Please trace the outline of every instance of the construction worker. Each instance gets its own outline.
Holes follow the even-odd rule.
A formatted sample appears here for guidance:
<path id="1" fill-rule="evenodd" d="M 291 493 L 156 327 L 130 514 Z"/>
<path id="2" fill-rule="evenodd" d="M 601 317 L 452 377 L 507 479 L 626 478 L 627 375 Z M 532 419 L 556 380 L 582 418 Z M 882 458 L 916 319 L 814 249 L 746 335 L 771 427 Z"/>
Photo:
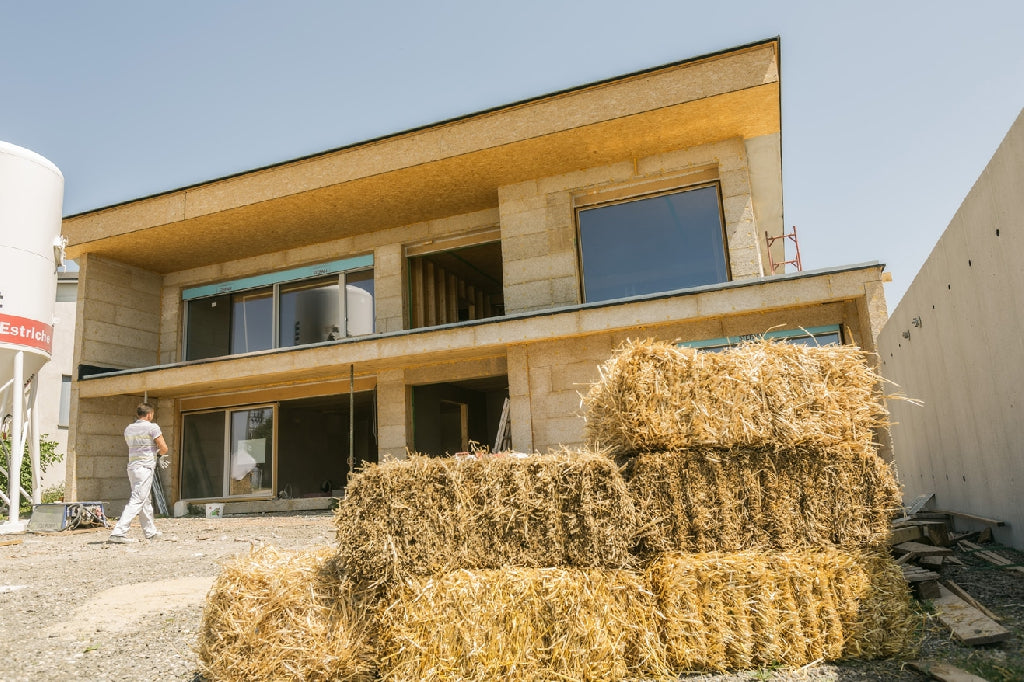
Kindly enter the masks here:
<path id="1" fill-rule="evenodd" d="M 108 540 L 109 543 L 123 543 L 135 541 L 126 537 L 130 524 L 138 514 L 144 535 L 147 540 L 157 539 L 161 534 L 154 523 L 153 510 L 150 493 L 158 457 L 165 455 L 168 449 L 158 424 L 153 421 L 154 409 L 151 404 L 144 402 L 138 405 L 136 409 L 137 420 L 125 428 L 124 435 L 128 448 L 128 460 L 127 471 L 131 487 L 130 498 Z"/>

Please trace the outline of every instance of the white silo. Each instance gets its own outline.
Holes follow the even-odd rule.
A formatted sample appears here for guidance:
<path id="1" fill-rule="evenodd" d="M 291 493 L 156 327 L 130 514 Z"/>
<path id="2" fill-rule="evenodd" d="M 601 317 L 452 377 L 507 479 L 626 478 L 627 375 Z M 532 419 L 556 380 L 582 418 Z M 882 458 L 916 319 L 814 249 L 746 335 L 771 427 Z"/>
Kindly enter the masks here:
<path id="1" fill-rule="evenodd" d="M 9 469 L 6 476 L 9 492 L 1 495 L 10 507 L 10 525 L 17 526 L 20 497 L 19 474 L 25 443 L 29 443 L 33 467 L 33 502 L 39 503 L 39 484 L 38 413 L 34 406 L 38 385 L 38 371 L 51 357 L 54 307 L 58 266 L 63 263 L 63 239 L 60 235 L 63 188 L 63 176 L 54 164 L 34 152 L 0 141 L 0 419 L 5 435 L 10 435 Z"/>

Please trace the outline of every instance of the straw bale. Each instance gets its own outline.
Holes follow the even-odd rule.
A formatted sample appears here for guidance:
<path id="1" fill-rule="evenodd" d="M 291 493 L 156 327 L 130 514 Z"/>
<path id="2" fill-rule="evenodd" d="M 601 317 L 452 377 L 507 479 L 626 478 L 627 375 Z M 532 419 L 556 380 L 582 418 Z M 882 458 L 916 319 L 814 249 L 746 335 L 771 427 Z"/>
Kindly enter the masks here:
<path id="1" fill-rule="evenodd" d="M 325 547 L 302 552 L 282 551 L 270 546 L 261 546 L 225 565 L 207 596 L 196 647 L 201 674 L 211 682 L 247 682 L 251 680 L 358 681 L 375 679 L 375 656 L 369 641 L 367 621 L 353 602 L 349 585 L 324 567 L 334 548 Z"/>
<path id="2" fill-rule="evenodd" d="M 651 340 L 626 342 L 600 369 L 600 377 L 583 397 L 587 439 L 616 455 L 663 451 L 681 451 L 698 446 L 746 446 L 829 445 L 842 442 L 872 442 L 873 430 L 888 423 L 881 395 L 882 378 L 867 365 L 865 352 L 849 345 L 812 347 L 760 339 L 717 353 L 703 352 Z"/>
<path id="3" fill-rule="evenodd" d="M 395 587 L 381 621 L 380 670 L 383 680 L 588 680 L 649 679 L 668 675 L 652 596 L 640 575 L 630 570 L 547 568 L 508 568 L 479 571 L 462 570 L 432 578 L 413 578 Z"/>
<path id="4" fill-rule="evenodd" d="M 912 611 L 908 588 L 893 560 L 881 553 L 831 549 L 768 554 L 753 551 L 734 553 L 664 554 L 651 564 L 646 577 L 657 600 L 668 662 L 676 672 L 740 670 L 777 664 L 799 666 L 820 660 L 835 660 L 846 657 L 877 658 L 911 652 L 918 641 L 920 620 Z"/>
<path id="5" fill-rule="evenodd" d="M 886 546 L 892 517 L 900 507 L 901 493 L 891 466 L 875 454 L 874 449 L 859 442 L 823 448 L 801 446 L 775 449 L 746 447 L 729 449 L 693 448 L 682 452 L 644 453 L 633 458 L 624 472 L 638 512 L 646 522 L 638 532 L 637 553 L 647 556 L 664 551 L 739 551 L 749 549 L 781 550 L 805 547 Z"/>
<path id="6" fill-rule="evenodd" d="M 338 551 L 334 561 L 339 572 L 354 579 L 362 588 L 389 583 L 410 575 L 430 576 L 461 568 L 484 569 L 513 565 L 524 567 L 564 566 L 620 568 L 629 565 L 637 517 L 629 493 L 612 459 L 597 452 L 563 452 L 523 457 L 486 457 L 482 459 L 432 458 L 415 455 L 406 460 L 370 465 L 353 478 L 336 515 Z"/>

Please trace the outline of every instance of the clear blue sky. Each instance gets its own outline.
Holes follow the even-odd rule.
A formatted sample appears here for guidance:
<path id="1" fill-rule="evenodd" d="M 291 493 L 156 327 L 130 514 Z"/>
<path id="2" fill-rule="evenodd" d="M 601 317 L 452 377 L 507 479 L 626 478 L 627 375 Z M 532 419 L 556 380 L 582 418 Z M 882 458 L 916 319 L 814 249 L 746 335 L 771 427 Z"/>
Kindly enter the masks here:
<path id="1" fill-rule="evenodd" d="M 621 74 L 775 36 L 781 36 L 785 221 L 798 227 L 805 269 L 877 260 L 886 263 L 894 278 L 886 293 L 892 310 L 1024 104 L 1024 1 L 695 2 L 452 1 L 398 2 L 176 0 L 171 2 L 0 0 L 0 138 L 40 153 L 58 165 L 66 177 L 64 214 L 73 214 Z"/>

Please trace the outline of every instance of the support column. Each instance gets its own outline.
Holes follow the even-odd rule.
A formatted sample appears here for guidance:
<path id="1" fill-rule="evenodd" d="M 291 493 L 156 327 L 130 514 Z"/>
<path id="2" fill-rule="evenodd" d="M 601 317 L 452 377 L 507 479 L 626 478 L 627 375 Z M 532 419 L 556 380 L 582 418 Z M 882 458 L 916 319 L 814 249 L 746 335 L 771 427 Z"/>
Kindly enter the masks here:
<path id="1" fill-rule="evenodd" d="M 378 456 L 381 462 L 387 459 L 406 459 L 408 450 L 412 447 L 412 415 L 409 393 L 406 383 L 404 369 L 392 369 L 380 372 L 377 376 L 378 432 Z"/>
<path id="2" fill-rule="evenodd" d="M 9 524 L 14 525 L 19 524 L 21 494 L 20 485 L 20 470 L 23 457 L 24 445 L 24 431 L 23 427 L 24 415 L 24 351 L 17 351 L 14 358 L 12 393 L 13 398 L 12 403 L 13 424 L 11 434 L 11 449 L 8 462 L 9 466 L 8 478 L 9 488 Z"/>

